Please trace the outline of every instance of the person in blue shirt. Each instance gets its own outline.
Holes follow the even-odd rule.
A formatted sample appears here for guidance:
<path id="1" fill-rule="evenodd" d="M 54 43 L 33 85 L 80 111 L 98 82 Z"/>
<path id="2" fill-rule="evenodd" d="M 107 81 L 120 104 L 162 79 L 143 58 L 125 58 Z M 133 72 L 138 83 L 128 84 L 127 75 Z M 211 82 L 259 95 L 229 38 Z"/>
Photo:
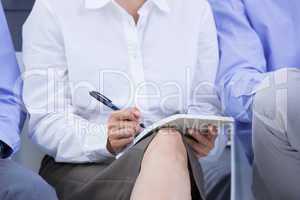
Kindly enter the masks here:
<path id="1" fill-rule="evenodd" d="M 225 113 L 235 117 L 238 122 L 238 135 L 247 150 L 247 154 L 253 163 L 253 189 L 256 199 L 289 200 L 300 200 L 299 186 L 300 180 L 300 105 L 300 69 L 300 0 L 210 0 L 215 15 L 218 32 L 221 58 L 217 84 L 223 104 L 223 108 Z M 251 153 L 251 136 L 252 137 L 253 157 Z M 249 133 L 252 127 L 252 135 L 244 133 Z"/>
<path id="2" fill-rule="evenodd" d="M 19 133 L 21 132 L 25 119 L 25 112 L 22 111 L 22 106 L 20 95 L 22 88 L 22 83 L 20 80 L 20 74 L 8 29 L 1 2 L 0 3 L 0 36 L 1 40 L 0 45 L 0 200 L 39 200 L 43 199 L 48 200 L 57 200 L 56 194 L 52 188 L 36 174 L 27 170 L 10 160 L 9 157 L 19 149 L 20 145 Z"/>

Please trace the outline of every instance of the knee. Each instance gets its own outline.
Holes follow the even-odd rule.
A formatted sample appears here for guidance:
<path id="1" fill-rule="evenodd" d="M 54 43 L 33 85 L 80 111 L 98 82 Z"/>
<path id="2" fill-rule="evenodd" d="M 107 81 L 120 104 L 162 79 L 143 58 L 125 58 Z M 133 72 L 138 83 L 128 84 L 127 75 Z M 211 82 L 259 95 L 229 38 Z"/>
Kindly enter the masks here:
<path id="1" fill-rule="evenodd" d="M 159 146 L 163 148 L 168 152 L 172 152 L 181 150 L 185 147 L 184 146 L 183 140 L 181 135 L 177 130 L 171 129 L 161 129 L 157 134 L 157 135 L 155 138 L 156 141 L 158 145 Z"/>
<path id="2" fill-rule="evenodd" d="M 295 115 L 297 116 L 300 112 L 300 109 L 298 109 L 298 103 L 300 100 L 300 95 L 298 95 L 300 88 L 300 70 L 292 68 L 284 68 L 268 74 L 268 78 L 266 78 L 262 84 L 263 87 L 256 94 L 254 98 L 253 105 L 253 111 L 254 121 L 258 119 L 263 122 L 270 121 L 270 124 L 280 124 L 282 129 L 286 128 L 286 118 Z M 289 116 L 286 115 L 289 113 Z"/>
<path id="3" fill-rule="evenodd" d="M 292 117 L 298 117 L 300 113 L 299 105 L 300 99 L 299 90 L 300 92 L 300 70 L 298 69 L 289 69 L 287 72 L 287 101 L 288 111 L 289 117 L 292 119 L 296 119 Z"/>
<path id="4" fill-rule="evenodd" d="M 158 153 L 161 158 L 178 162 L 179 161 L 186 162 L 187 158 L 186 159 L 187 155 L 184 143 L 181 135 L 178 131 L 171 129 L 160 129 L 157 134 L 153 140 L 151 144 L 153 147 L 153 149 L 157 150 Z"/>
<path id="5" fill-rule="evenodd" d="M 290 95 L 288 99 L 297 99 L 297 97 L 299 101 L 299 97 L 298 93 L 300 88 L 300 70 L 295 68 L 286 68 L 278 70 L 274 72 L 273 71 L 275 89 L 276 88 L 278 88 L 279 92 L 281 90 L 286 90 L 286 92 L 289 96 Z"/>

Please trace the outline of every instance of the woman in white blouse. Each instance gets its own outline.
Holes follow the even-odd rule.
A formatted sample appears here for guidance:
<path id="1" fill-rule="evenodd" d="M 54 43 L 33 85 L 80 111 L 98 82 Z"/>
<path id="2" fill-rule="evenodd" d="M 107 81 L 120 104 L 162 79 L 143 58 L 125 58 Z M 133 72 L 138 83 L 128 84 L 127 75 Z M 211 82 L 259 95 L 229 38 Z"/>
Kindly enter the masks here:
<path id="1" fill-rule="evenodd" d="M 40 173 L 56 189 L 60 199 L 103 199 L 107 200 L 126 199 L 166 199 L 175 200 L 206 198 L 202 189 L 203 181 L 199 164 L 196 158 L 207 156 L 213 147 L 216 135 L 215 127 L 209 127 L 209 132 L 203 136 L 196 130 L 187 130 L 194 140 L 183 138 L 178 131 L 171 129 L 162 129 L 145 138 L 116 161 L 113 157 L 128 145 L 141 130 L 138 124 L 142 121 L 147 126 L 153 122 L 178 112 L 205 114 L 217 114 L 217 102 L 213 89 L 218 63 L 218 52 L 217 39 L 214 21 L 209 5 L 205 0 L 49 0 L 37 0 L 32 12 L 24 26 L 23 39 L 23 48 L 25 69 L 24 80 L 24 101 L 30 115 L 29 126 L 31 139 L 48 154 L 43 161 Z M 88 95 L 91 90 L 99 91 L 112 100 L 121 110 L 114 113 Z"/>

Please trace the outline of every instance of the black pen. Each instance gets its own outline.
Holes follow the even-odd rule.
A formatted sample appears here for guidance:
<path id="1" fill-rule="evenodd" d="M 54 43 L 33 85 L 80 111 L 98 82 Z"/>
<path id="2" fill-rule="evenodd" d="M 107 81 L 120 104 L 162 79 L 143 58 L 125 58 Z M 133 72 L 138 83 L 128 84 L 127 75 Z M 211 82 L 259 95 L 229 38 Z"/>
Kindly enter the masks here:
<path id="1" fill-rule="evenodd" d="M 90 95 L 103 104 L 108 107 L 115 111 L 121 110 L 120 109 L 120 108 L 113 104 L 111 100 L 105 96 L 100 93 L 95 91 L 93 91 L 89 92 Z M 140 127 L 145 128 L 145 125 L 142 123 L 141 122 Z"/>

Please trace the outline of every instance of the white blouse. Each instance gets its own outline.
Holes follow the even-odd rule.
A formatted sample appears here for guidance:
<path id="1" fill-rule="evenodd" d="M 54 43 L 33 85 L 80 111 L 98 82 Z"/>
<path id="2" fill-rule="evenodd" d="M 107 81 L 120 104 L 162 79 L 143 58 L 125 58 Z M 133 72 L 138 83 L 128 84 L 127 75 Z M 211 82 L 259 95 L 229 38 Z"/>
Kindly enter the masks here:
<path id="1" fill-rule="evenodd" d="M 138 12 L 140 17 L 136 25 L 132 16 L 112 0 L 37 0 L 31 14 L 25 24 L 23 32 L 23 59 L 25 67 L 24 82 L 24 101 L 30 116 L 29 124 L 30 136 L 46 153 L 52 156 L 59 162 L 98 162 L 110 155 L 106 148 L 107 135 L 106 128 L 107 119 L 111 111 L 89 96 L 89 91 L 96 90 L 108 97 L 120 108 L 126 108 L 136 106 L 140 109 L 143 115 L 143 120 L 146 125 L 177 112 L 183 113 L 216 114 L 219 110 L 218 106 L 219 102 L 214 90 L 214 85 L 218 64 L 218 48 L 216 31 L 213 16 L 207 0 L 147 0 Z"/>

